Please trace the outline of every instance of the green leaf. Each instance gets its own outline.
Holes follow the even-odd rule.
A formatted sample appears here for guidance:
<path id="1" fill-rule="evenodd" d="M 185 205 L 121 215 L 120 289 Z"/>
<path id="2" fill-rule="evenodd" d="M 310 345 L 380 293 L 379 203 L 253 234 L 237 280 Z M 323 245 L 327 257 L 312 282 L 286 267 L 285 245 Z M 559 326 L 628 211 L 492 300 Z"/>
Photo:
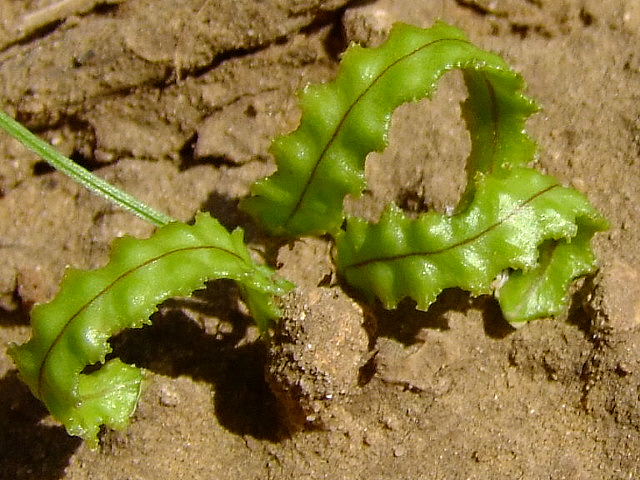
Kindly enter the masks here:
<path id="1" fill-rule="evenodd" d="M 272 296 L 284 294 L 291 285 L 287 282 L 274 279 L 272 270 L 255 263 L 243 241 L 243 234 L 239 229 L 230 234 L 216 220 L 205 214 L 199 214 L 193 226 L 180 223 L 172 223 L 157 230 L 153 237 L 143 240 L 127 237 L 115 240 L 109 264 L 104 267 L 91 271 L 70 270 L 66 272 L 58 294 L 51 302 L 36 306 L 32 312 L 32 338 L 25 344 L 12 347 L 10 351 L 22 377 L 35 395 L 43 401 L 53 415 L 64 424 L 70 434 L 81 436 L 95 447 L 100 424 L 116 428 L 124 427 L 133 413 L 139 396 L 142 371 L 114 359 L 90 374 L 81 373 L 85 367 L 103 362 L 110 351 L 109 338 L 126 328 L 138 328 L 146 324 L 159 303 L 172 296 L 184 296 L 203 287 L 206 280 L 226 278 L 239 282 L 259 325 L 264 329 L 268 321 L 279 316 Z"/>
<path id="2" fill-rule="evenodd" d="M 337 265 L 347 282 L 378 298 L 390 309 L 403 297 L 413 297 L 421 308 L 427 308 L 443 288 L 460 287 L 477 294 L 490 292 L 497 276 L 507 270 L 508 280 L 498 293 L 507 319 L 513 323 L 560 312 L 567 304 L 567 288 L 573 279 L 594 270 L 595 262 L 589 243 L 595 232 L 607 228 L 606 222 L 577 191 L 559 186 L 556 181 L 526 167 L 534 160 L 536 145 L 525 132 L 525 121 L 538 107 L 523 94 L 524 82 L 500 57 L 473 46 L 460 30 L 439 22 L 428 30 L 401 24 L 394 26 L 386 43 L 374 50 L 351 46 L 345 54 L 336 80 L 327 84 L 307 87 L 301 96 L 302 119 L 298 130 L 275 141 L 272 147 L 278 169 L 273 175 L 254 184 L 251 197 L 241 205 L 274 234 L 294 236 L 329 232 L 337 238 Z M 414 222 L 393 207 L 388 209 L 378 225 L 373 226 L 360 219 L 349 219 L 346 233 L 340 229 L 344 218 L 343 201 L 346 194 L 359 195 L 364 187 L 364 163 L 368 153 L 386 148 L 389 123 L 393 110 L 403 103 L 431 96 L 443 74 L 456 67 L 462 70 L 469 95 L 462 108 L 471 139 L 471 151 L 467 163 L 467 186 L 453 218 L 430 212 Z"/>
<path id="3" fill-rule="evenodd" d="M 590 242 L 595 232 L 589 228 L 583 227 L 576 236 L 568 240 L 546 242 L 541 246 L 539 264 L 527 271 L 516 271 L 511 273 L 505 283 L 495 291 L 504 316 L 513 326 L 519 326 L 524 322 L 543 317 L 560 315 L 567 308 L 569 299 L 568 293 L 569 285 L 573 279 L 592 273 L 596 267 L 596 259 L 590 247 Z"/>
<path id="4" fill-rule="evenodd" d="M 523 78 L 511 71 L 497 71 L 490 77 L 482 71 L 474 71 L 469 69 L 464 71 L 464 78 L 469 94 L 462 106 L 463 115 L 471 138 L 471 151 L 466 163 L 467 179 L 467 187 L 458 206 L 458 211 L 462 210 L 471 201 L 475 191 L 477 173 L 492 174 L 502 169 L 518 166 L 527 166 L 534 158 L 537 146 L 525 132 L 525 123 L 528 117 L 538 110 L 537 105 L 521 93 L 525 86 Z"/>
<path id="5" fill-rule="evenodd" d="M 594 232 L 606 228 L 606 222 L 578 191 L 561 186 L 555 179 L 529 168 L 517 167 L 489 175 L 479 174 L 473 198 L 464 210 L 451 217 L 435 212 L 429 212 L 416 219 L 410 219 L 394 206 L 386 210 L 378 224 L 370 224 L 359 218 L 349 218 L 346 231 L 337 236 L 337 265 L 342 276 L 351 284 L 370 296 L 377 296 L 387 308 L 393 308 L 405 297 L 413 298 L 420 309 L 426 310 L 444 288 L 459 287 L 478 295 L 491 292 L 494 279 L 506 269 L 525 270 L 525 274 L 507 283 L 501 291 L 501 300 L 507 307 L 509 321 L 517 322 L 558 310 L 558 292 L 576 275 L 589 270 L 593 265 L 589 242 Z M 561 241 L 550 263 L 539 262 L 539 246 L 546 240 Z M 538 278 L 544 279 L 537 294 L 525 292 Z M 580 258 L 578 262 L 569 255 L 573 253 Z M 527 306 L 520 306 L 523 297 Z M 553 283 L 552 293 L 547 291 Z M 570 249 L 561 245 L 573 245 Z"/>
<path id="6" fill-rule="evenodd" d="M 365 186 L 364 164 L 367 153 L 383 150 L 387 144 L 387 136 L 392 112 L 401 104 L 431 96 L 441 76 L 451 69 L 460 68 L 465 71 L 465 80 L 472 95 L 465 107 L 465 113 L 472 135 L 471 176 L 477 171 L 488 171 L 530 161 L 535 147 L 523 130 L 524 118 L 536 110 L 536 106 L 520 92 L 524 82 L 499 56 L 482 50 L 470 43 L 460 30 L 442 23 L 438 23 L 428 30 L 399 23 L 394 26 L 387 41 L 380 47 L 371 50 L 352 45 L 343 56 L 339 73 L 332 83 L 308 86 L 300 96 L 302 119 L 297 131 L 274 140 L 271 150 L 279 167 L 273 175 L 252 185 L 252 196 L 242 202 L 242 207 L 274 234 L 294 237 L 302 235 L 336 233 L 343 222 L 343 201 L 346 194 L 359 195 Z"/>

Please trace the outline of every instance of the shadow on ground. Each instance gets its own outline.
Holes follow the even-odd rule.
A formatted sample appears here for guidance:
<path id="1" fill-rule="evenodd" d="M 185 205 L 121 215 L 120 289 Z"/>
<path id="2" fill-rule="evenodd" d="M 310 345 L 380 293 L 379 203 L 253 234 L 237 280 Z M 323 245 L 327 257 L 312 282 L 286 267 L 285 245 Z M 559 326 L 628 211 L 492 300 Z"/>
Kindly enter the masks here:
<path id="1" fill-rule="evenodd" d="M 214 283 L 206 290 L 189 299 L 165 302 L 162 312 L 153 316 L 153 325 L 137 330 L 129 330 L 113 339 L 114 354 L 124 361 L 163 375 L 173 377 L 186 376 L 213 384 L 215 411 L 220 424 L 234 434 L 251 436 L 255 438 L 276 441 L 283 437 L 277 410 L 277 403 L 264 379 L 264 366 L 266 355 L 266 344 L 260 340 L 249 343 L 242 342 L 252 321 L 237 310 L 237 292 L 231 282 L 219 281 Z M 215 319 L 225 326 L 216 332 L 207 332 L 202 325 L 184 313 L 183 309 Z"/>
<path id="2" fill-rule="evenodd" d="M 53 480 L 62 478 L 70 458 L 81 443 L 80 438 L 68 436 L 64 427 L 44 424 L 43 419 L 49 414 L 42 404 L 33 396 L 24 383 L 19 379 L 16 370 L 11 370 L 0 381 L 0 452 L 0 478 L 10 480 Z"/>

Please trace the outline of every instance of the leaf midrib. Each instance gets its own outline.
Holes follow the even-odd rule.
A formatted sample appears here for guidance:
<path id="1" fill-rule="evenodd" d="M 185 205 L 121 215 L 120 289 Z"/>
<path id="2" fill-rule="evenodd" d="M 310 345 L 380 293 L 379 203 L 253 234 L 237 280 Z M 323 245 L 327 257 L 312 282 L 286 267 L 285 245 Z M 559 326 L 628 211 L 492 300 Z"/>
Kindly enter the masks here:
<path id="1" fill-rule="evenodd" d="M 38 380 L 35 393 L 38 398 L 42 398 L 42 392 L 45 381 L 45 367 L 49 357 L 74 321 L 99 298 L 109 292 L 117 283 L 136 272 L 146 267 L 171 255 L 188 251 L 205 250 L 217 250 L 237 258 L 243 262 L 245 262 L 244 258 L 232 251 L 224 248 L 211 245 L 197 246 L 177 248 L 146 260 L 146 261 L 124 272 L 103 288 L 85 303 L 79 307 L 77 311 L 71 315 L 49 346 L 42 358 L 37 370 L 38 374 Z"/>
<path id="2" fill-rule="evenodd" d="M 375 263 L 387 262 L 391 262 L 408 258 L 415 257 L 429 256 L 441 254 L 459 247 L 467 245 L 500 226 L 519 212 L 524 207 L 546 193 L 560 186 L 559 184 L 553 184 L 538 192 L 527 199 L 515 208 L 507 215 L 503 218 L 495 222 L 479 232 L 467 238 L 441 248 L 433 250 L 413 252 L 402 254 L 383 256 L 369 259 L 347 265 L 341 269 L 345 272 L 350 269 L 362 268 Z"/>
<path id="3" fill-rule="evenodd" d="M 283 227 L 287 228 L 292 220 L 300 209 L 302 204 L 317 173 L 318 168 L 324 159 L 326 154 L 340 134 L 342 127 L 353 110 L 359 103 L 364 96 L 371 91 L 374 86 L 381 80 L 388 71 L 403 61 L 425 49 L 442 42 L 448 41 L 466 43 L 464 44 L 473 45 L 468 41 L 463 39 L 451 38 L 443 38 L 434 40 L 408 53 L 394 61 L 381 71 L 375 78 L 356 98 L 349 106 L 338 123 L 331 136 L 323 148 L 314 165 L 309 176 L 306 180 L 300 194 L 297 199 L 295 204 L 283 223 Z"/>

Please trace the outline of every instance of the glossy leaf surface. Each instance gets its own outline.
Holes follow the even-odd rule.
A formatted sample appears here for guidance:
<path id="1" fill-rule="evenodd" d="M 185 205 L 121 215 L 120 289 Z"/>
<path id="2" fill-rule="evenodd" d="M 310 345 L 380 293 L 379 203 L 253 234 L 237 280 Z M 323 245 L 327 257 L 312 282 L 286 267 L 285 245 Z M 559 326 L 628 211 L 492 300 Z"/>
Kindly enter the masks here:
<path id="1" fill-rule="evenodd" d="M 392 308 L 404 297 L 413 298 L 425 310 L 443 288 L 460 287 L 475 294 L 490 293 L 499 274 L 508 278 L 497 293 L 506 318 L 514 324 L 542 316 L 559 314 L 567 305 L 567 289 L 574 278 L 594 271 L 595 259 L 589 243 L 595 232 L 607 228 L 606 222 L 590 205 L 584 196 L 527 167 L 535 160 L 536 145 L 525 132 L 525 121 L 538 107 L 523 94 L 524 82 L 500 57 L 473 46 L 459 29 L 440 23 L 427 30 L 400 24 L 393 28 L 386 43 L 374 50 L 351 46 L 345 54 L 335 82 L 308 87 L 301 95 L 302 117 L 300 128 L 272 144 L 278 170 L 270 177 L 255 184 L 243 207 L 261 221 L 273 234 L 295 236 L 329 232 L 337 238 L 337 267 L 347 282 Z M 471 137 L 471 152 L 466 166 L 467 186 L 453 218 L 432 212 L 411 221 L 392 206 L 376 226 L 359 219 L 349 219 L 346 233 L 340 229 L 344 219 L 343 201 L 346 194 L 358 195 L 364 187 L 364 163 L 368 153 L 385 149 L 390 118 L 400 104 L 431 96 L 440 78 L 450 69 L 461 68 L 469 94 L 462 111 Z"/>
<path id="2" fill-rule="evenodd" d="M 606 227 L 606 222 L 578 191 L 560 186 L 556 180 L 529 168 L 520 167 L 492 175 L 481 175 L 474 197 L 466 209 L 453 216 L 432 212 L 411 220 L 394 206 L 386 210 L 378 224 L 372 224 L 358 218 L 349 219 L 345 232 L 337 237 L 338 254 L 337 261 L 339 270 L 347 282 L 368 294 L 379 298 L 386 308 L 393 308 L 405 297 L 413 297 L 420 309 L 427 309 L 444 288 L 459 287 L 475 295 L 491 293 L 495 278 L 506 269 L 522 270 L 526 272 L 508 280 L 501 297 L 506 316 L 513 323 L 557 312 L 558 295 L 563 296 L 569 281 L 594 266 L 587 239 L 590 235 L 574 238 L 579 230 L 592 232 Z M 559 246 L 553 261 L 539 265 L 539 246 L 546 240 L 556 240 L 579 252 L 586 251 L 586 255 L 578 259 L 569 257 L 570 253 Z M 549 300 L 541 306 L 541 299 Z"/>
<path id="3" fill-rule="evenodd" d="M 308 86 L 300 96 L 302 115 L 300 126 L 293 133 L 276 139 L 271 149 L 279 168 L 273 175 L 254 184 L 251 195 L 241 206 L 273 234 L 292 237 L 337 232 L 344 218 L 343 201 L 346 194 L 359 195 L 365 186 L 364 163 L 368 153 L 385 149 L 392 112 L 402 104 L 431 96 L 441 76 L 449 70 L 460 68 L 467 72 L 466 80 L 473 95 L 466 108 L 472 130 L 474 171 L 512 162 L 520 163 L 529 161 L 534 148 L 529 138 L 523 133 L 524 117 L 536 110 L 536 106 L 519 92 L 523 82 L 499 56 L 482 50 L 469 42 L 463 32 L 441 22 L 427 29 L 396 23 L 384 45 L 373 49 L 351 46 L 343 56 L 339 73 L 334 81 L 326 84 Z"/>
<path id="4" fill-rule="evenodd" d="M 577 235 L 567 240 L 547 242 L 541 246 L 538 264 L 530 270 L 512 272 L 505 283 L 496 292 L 504 317 L 515 326 L 537 318 L 560 315 L 566 310 L 569 300 L 568 290 L 572 280 L 593 272 L 597 266 L 595 255 L 590 247 L 590 242 L 594 233 L 592 227 L 601 230 L 606 226 L 606 222 L 597 222 L 596 225 L 582 225 Z"/>
<path id="5" fill-rule="evenodd" d="M 102 363 L 111 349 L 108 342 L 110 337 L 127 328 L 138 328 L 150 322 L 149 318 L 160 303 L 170 297 L 190 295 L 192 291 L 203 288 L 206 280 L 226 278 L 239 282 L 248 297 L 247 303 L 255 308 L 257 322 L 264 328 L 268 321 L 279 315 L 271 297 L 284 293 L 290 285 L 286 282 L 274 281 L 272 270 L 254 263 L 244 243 L 242 231 L 237 230 L 230 234 L 215 220 L 206 214 L 199 214 L 195 224 L 172 223 L 159 229 L 150 239 L 142 240 L 127 237 L 116 240 L 109 263 L 105 267 L 91 271 L 70 270 L 66 272 L 58 294 L 51 302 L 36 306 L 32 312 L 32 338 L 25 344 L 13 347 L 10 351 L 23 379 L 35 395 L 43 401 L 54 416 L 64 424 L 70 434 L 83 437 L 95 447 L 100 424 L 122 429 L 133 413 L 139 396 L 142 371 L 113 358 L 92 373 L 82 373 L 87 366 Z"/>

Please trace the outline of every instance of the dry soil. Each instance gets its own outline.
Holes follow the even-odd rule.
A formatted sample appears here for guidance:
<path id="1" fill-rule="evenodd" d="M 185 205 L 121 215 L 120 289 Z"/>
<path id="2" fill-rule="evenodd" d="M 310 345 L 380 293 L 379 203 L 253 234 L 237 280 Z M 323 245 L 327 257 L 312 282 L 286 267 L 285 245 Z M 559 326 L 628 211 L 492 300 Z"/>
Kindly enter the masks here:
<path id="1" fill-rule="evenodd" d="M 126 432 L 104 431 L 96 451 L 65 433 L 20 381 L 5 348 L 29 337 L 28 312 L 32 304 L 52 298 L 66 265 L 87 268 L 104 264 L 112 239 L 125 234 L 149 236 L 151 227 L 75 186 L 3 133 L 0 139 L 0 479 L 368 479 L 640 479 L 640 221 L 640 3 L 636 0 L 285 0 L 87 0 L 0 0 L 0 106 L 80 163 L 169 214 L 187 221 L 199 210 L 210 211 L 229 227 L 243 226 L 252 245 L 301 286 L 286 301 L 286 319 L 270 344 L 259 339 L 230 285 L 218 283 L 190 299 L 165 302 L 150 327 L 120 335 L 112 342 L 118 356 L 149 371 L 140 405 Z M 596 237 L 600 271 L 575 285 L 569 312 L 563 318 L 534 321 L 515 332 L 502 318 L 494 300 L 447 290 L 427 313 L 417 312 L 409 301 L 394 312 L 364 304 L 337 285 L 326 239 L 307 239 L 288 245 L 273 244 L 237 207 L 252 182 L 273 170 L 269 139 L 296 127 L 299 117 L 295 92 L 309 83 L 330 80 L 349 41 L 377 45 L 397 20 L 428 27 L 439 18 L 465 29 L 473 41 L 504 56 L 528 81 L 528 92 L 543 108 L 527 125 L 539 145 L 538 166 L 583 191 L 611 222 L 611 230 Z M 433 101 L 402 107 L 394 116 L 389 149 L 369 161 L 370 186 L 364 198 L 348 203 L 351 210 L 375 218 L 390 199 L 414 210 L 444 209 L 457 203 L 469 144 L 458 106 L 465 96 L 459 76 L 449 74 Z"/>

